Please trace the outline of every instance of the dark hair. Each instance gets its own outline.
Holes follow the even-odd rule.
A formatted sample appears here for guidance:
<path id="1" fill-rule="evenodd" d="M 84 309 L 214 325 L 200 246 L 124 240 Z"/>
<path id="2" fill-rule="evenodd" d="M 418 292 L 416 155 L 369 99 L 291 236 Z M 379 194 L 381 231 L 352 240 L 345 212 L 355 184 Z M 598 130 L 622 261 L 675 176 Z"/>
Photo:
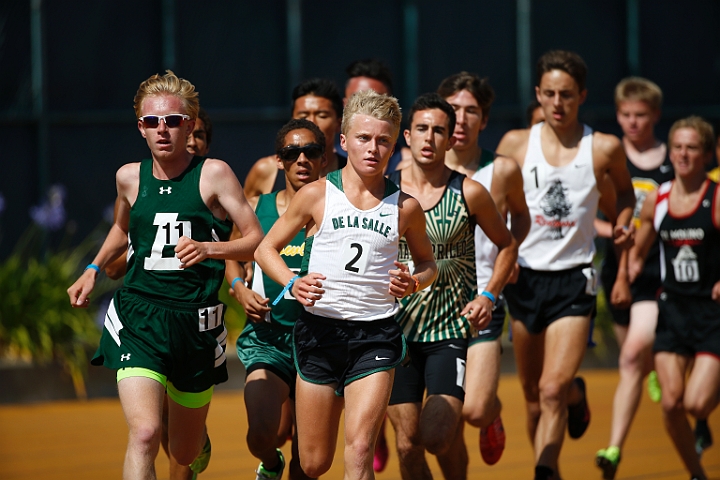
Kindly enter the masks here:
<path id="1" fill-rule="evenodd" d="M 537 65 L 537 84 L 539 87 L 541 79 L 544 74 L 553 70 L 560 70 L 565 72 L 571 76 L 577 84 L 581 93 L 586 87 L 587 67 L 583 59 L 577 54 L 573 52 L 560 50 L 554 50 L 546 53 L 539 58 Z"/>
<path id="2" fill-rule="evenodd" d="M 306 119 L 292 119 L 280 128 L 276 136 L 275 145 L 275 150 L 276 154 L 279 154 L 281 149 L 285 147 L 285 138 L 291 131 L 304 129 L 309 131 L 315 136 L 315 142 L 321 146 L 324 153 L 325 145 L 325 136 L 318 126 L 312 122 Z"/>
<path id="3" fill-rule="evenodd" d="M 385 63 L 376 59 L 365 59 L 361 60 L 357 60 L 348 65 L 346 69 L 348 80 L 355 77 L 366 77 L 374 79 L 384 84 L 388 90 L 388 93 L 392 94 L 393 89 L 391 72 Z"/>
<path id="4" fill-rule="evenodd" d="M 526 119 L 527 125 L 528 127 L 532 126 L 532 122 L 533 114 L 534 113 L 536 109 L 540 107 L 540 103 L 538 102 L 536 98 L 533 98 L 528 105 L 526 109 Z"/>
<path id="5" fill-rule="evenodd" d="M 431 92 L 419 96 L 412 105 L 409 112 L 409 122 L 412 126 L 412 120 L 416 112 L 434 109 L 438 109 L 444 112 L 448 117 L 448 137 L 453 134 L 456 122 L 456 115 L 453 107 L 437 93 Z"/>
<path id="6" fill-rule="evenodd" d="M 292 94 L 291 115 L 295 105 L 295 101 L 299 98 L 307 95 L 311 95 L 328 99 L 332 104 L 338 119 L 342 118 L 343 110 L 342 98 L 337 87 L 333 81 L 327 79 L 317 78 L 313 78 L 304 81 L 297 85 L 293 90 Z"/>
<path id="7" fill-rule="evenodd" d="M 198 113 L 198 119 L 202 120 L 206 134 L 206 142 L 209 148 L 212 138 L 212 123 L 209 116 L 205 110 L 201 106 Z"/>
<path id="8" fill-rule="evenodd" d="M 490 85 L 487 77 L 481 78 L 475 74 L 464 71 L 447 77 L 443 80 L 438 88 L 437 93 L 445 99 L 463 90 L 467 90 L 473 95 L 481 109 L 483 118 L 488 118 L 491 106 L 495 98 L 494 90 Z"/>

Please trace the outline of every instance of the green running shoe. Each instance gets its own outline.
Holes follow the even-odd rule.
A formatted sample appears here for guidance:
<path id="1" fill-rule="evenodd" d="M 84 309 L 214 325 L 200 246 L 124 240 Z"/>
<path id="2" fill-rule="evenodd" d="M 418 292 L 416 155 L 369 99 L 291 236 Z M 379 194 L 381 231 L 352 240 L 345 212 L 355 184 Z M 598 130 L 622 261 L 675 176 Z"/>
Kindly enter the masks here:
<path id="1" fill-rule="evenodd" d="M 603 471 L 603 480 L 614 480 L 621 457 L 620 450 L 617 446 L 611 446 L 606 449 L 602 449 L 597 452 L 595 462 L 598 467 Z"/>
<path id="2" fill-rule="evenodd" d="M 285 467 L 285 460 L 283 455 L 280 449 L 276 449 L 278 455 L 279 463 L 279 467 L 277 467 L 275 471 L 266 470 L 262 462 L 261 462 L 256 471 L 256 480 L 273 480 L 281 478 Z"/>
<path id="3" fill-rule="evenodd" d="M 711 446 L 712 446 L 713 442 L 712 436 L 707 423 L 707 420 L 698 419 L 696 422 L 696 426 L 694 432 L 696 440 L 695 448 L 698 456 L 701 456 L 703 452 Z"/>
<path id="4" fill-rule="evenodd" d="M 662 391 L 661 387 L 659 383 L 657 372 L 653 370 L 649 374 L 647 378 L 647 389 L 650 399 L 655 403 L 660 403 L 662 396 Z"/>
<path id="5" fill-rule="evenodd" d="M 209 437 L 206 433 L 206 441 L 204 446 L 200 453 L 196 458 L 190 465 L 189 467 L 193 473 L 192 480 L 196 480 L 198 474 L 203 472 L 207 467 L 209 463 L 211 456 L 211 443 Z"/>

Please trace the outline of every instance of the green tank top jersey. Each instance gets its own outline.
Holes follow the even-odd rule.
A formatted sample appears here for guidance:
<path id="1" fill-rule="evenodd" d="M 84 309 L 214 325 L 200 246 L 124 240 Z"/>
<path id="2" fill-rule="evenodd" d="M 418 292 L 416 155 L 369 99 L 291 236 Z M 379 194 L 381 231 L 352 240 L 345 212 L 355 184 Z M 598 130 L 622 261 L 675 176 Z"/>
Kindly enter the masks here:
<path id="1" fill-rule="evenodd" d="M 292 326 L 303 311 L 303 306 L 287 291 L 282 299 L 274 306 L 270 305 L 271 309 L 270 315 L 271 323 L 276 323 L 285 326 Z M 260 195 L 256 208 L 256 214 L 265 235 L 279 218 L 276 201 L 278 192 Z M 280 251 L 280 255 L 291 270 L 296 273 L 300 271 L 305 248 L 305 229 L 303 228 L 291 241 L 291 242 Z M 265 274 L 256 263 L 253 290 L 270 299 L 271 304 L 284 288 Z M 261 281 L 261 285 L 255 282 L 256 277 Z M 262 273 L 261 280 L 257 277 L 257 273 Z"/>
<path id="2" fill-rule="evenodd" d="M 400 309 L 396 317 L 408 340 L 412 342 L 431 342 L 468 337 L 469 323 L 460 313 L 467 303 L 476 296 L 477 290 L 476 282 L 474 230 L 476 224 L 470 218 L 462 187 L 466 176 L 457 172 L 452 172 L 444 193 L 439 202 L 425 213 L 427 235 L 431 243 L 438 270 L 437 278 L 430 287 L 402 299 Z M 400 241 L 399 250 L 399 261 L 406 264 L 411 264 L 411 256 L 404 236 Z M 400 172 L 396 172 L 390 178 L 400 185 Z"/>
<path id="3" fill-rule="evenodd" d="M 197 304 L 218 304 L 217 294 L 223 280 L 225 264 L 223 260 L 207 259 L 186 269 L 182 268 L 174 250 L 181 236 L 186 236 L 201 243 L 228 239 L 232 222 L 217 219 L 203 201 L 199 189 L 200 175 L 205 159 L 195 156 L 185 171 L 177 177 L 170 180 L 159 180 L 152 175 L 152 160 L 146 159 L 141 162 L 138 196 L 130 211 L 128 272 L 125 278 L 125 287 L 135 293 L 155 299 Z"/>

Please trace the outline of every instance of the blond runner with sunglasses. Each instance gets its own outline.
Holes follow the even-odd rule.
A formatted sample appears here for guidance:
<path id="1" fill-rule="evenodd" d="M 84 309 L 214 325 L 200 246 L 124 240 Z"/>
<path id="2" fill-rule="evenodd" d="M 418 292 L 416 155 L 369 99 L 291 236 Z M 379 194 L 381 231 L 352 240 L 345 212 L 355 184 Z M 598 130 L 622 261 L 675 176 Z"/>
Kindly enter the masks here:
<path id="1" fill-rule="evenodd" d="M 120 167 L 116 175 L 119 205 L 116 219 L 101 249 L 81 276 L 68 290 L 72 307 L 86 308 L 99 271 L 129 247 L 128 269 L 123 288 L 117 291 L 107 313 L 100 346 L 91 363 L 117 369 L 119 398 L 129 429 L 128 443 L 124 466 L 124 478 L 156 479 L 154 464 L 159 449 L 162 427 L 162 405 L 166 390 L 169 400 L 168 427 L 170 457 L 180 465 L 188 465 L 197 457 L 206 441 L 205 422 L 214 385 L 226 381 L 224 306 L 217 297 L 224 273 L 224 259 L 249 260 L 262 237 L 262 232 L 256 216 L 245 199 L 242 188 L 230 167 L 223 161 L 197 157 L 186 150 L 187 137 L 192 132 L 199 108 L 198 95 L 192 84 L 168 71 L 165 76 L 154 75 L 141 84 L 135 97 L 135 110 L 141 135 L 146 139 L 152 158 Z M 214 242 L 213 225 L 228 218 L 237 225 L 243 238 L 226 242 Z"/>

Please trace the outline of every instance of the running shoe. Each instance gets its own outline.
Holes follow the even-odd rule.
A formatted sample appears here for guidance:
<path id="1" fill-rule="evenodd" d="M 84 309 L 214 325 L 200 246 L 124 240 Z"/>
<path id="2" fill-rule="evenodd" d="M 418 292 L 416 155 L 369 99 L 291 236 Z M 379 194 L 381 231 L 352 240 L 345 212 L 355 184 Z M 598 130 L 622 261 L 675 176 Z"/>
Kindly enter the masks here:
<path id="1" fill-rule="evenodd" d="M 580 403 L 576 405 L 568 405 L 568 431 L 571 438 L 576 439 L 580 438 L 585 432 L 590 422 L 590 412 L 587 401 L 586 386 L 583 377 L 575 377 L 573 381 L 578 387 L 582 393 L 582 399 Z"/>
<path id="2" fill-rule="evenodd" d="M 387 443 L 385 432 L 385 422 L 383 421 L 382 427 L 379 434 L 376 444 L 374 452 L 373 463 L 373 470 L 376 472 L 382 472 L 386 468 L 389 456 L 389 449 Z"/>
<path id="3" fill-rule="evenodd" d="M 597 452 L 595 462 L 598 467 L 603 471 L 603 480 L 614 480 L 621 457 L 619 447 L 615 446 L 611 446 L 606 449 L 602 449 Z"/>
<path id="4" fill-rule="evenodd" d="M 285 466 L 285 460 L 283 455 L 280 449 L 276 449 L 277 455 L 278 453 L 279 464 L 275 471 L 268 470 L 264 468 L 262 461 L 256 471 L 256 480 L 272 480 L 281 479 Z"/>
<path id="5" fill-rule="evenodd" d="M 493 465 L 498 462 L 502 455 L 505 445 L 505 434 L 503 424 L 500 416 L 498 416 L 490 426 L 480 429 L 480 449 L 481 455 L 486 464 Z"/>
<path id="6" fill-rule="evenodd" d="M 554 475 L 554 470 L 548 467 L 544 466 L 536 466 L 535 471 L 534 480 L 550 480 Z"/>
<path id="7" fill-rule="evenodd" d="M 209 463 L 211 456 L 211 443 L 208 435 L 206 433 L 206 441 L 200 453 L 196 458 L 190 465 L 189 467 L 193 473 L 191 479 L 196 480 L 198 475 L 204 471 L 207 467 Z"/>
<path id="8" fill-rule="evenodd" d="M 661 387 L 659 383 L 657 372 L 653 370 L 649 374 L 647 380 L 647 388 L 650 399 L 655 403 L 660 403 L 662 396 L 662 392 Z"/>
<path id="9" fill-rule="evenodd" d="M 695 446 L 696 451 L 699 456 L 707 449 L 713 444 L 713 439 L 706 420 L 697 419 L 694 433 L 696 441 Z"/>

